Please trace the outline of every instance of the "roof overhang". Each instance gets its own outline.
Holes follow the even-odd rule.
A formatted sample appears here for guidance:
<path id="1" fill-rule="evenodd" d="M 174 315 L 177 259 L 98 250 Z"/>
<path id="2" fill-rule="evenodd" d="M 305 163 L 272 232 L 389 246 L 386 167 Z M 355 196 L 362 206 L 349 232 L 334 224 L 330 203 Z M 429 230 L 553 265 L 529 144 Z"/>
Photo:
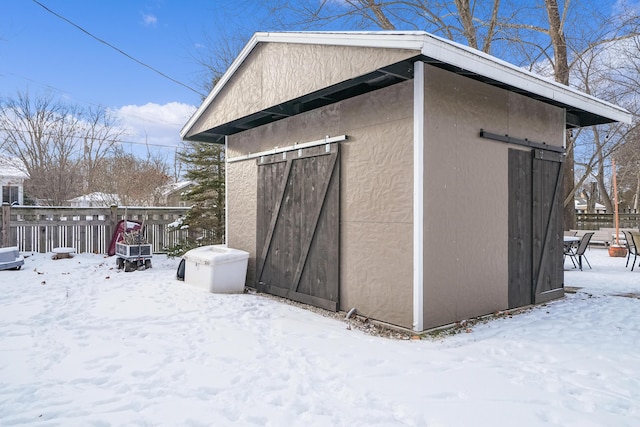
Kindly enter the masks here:
<path id="1" fill-rule="evenodd" d="M 182 139 L 206 142 L 223 143 L 225 135 L 230 135 L 388 86 L 413 78 L 413 63 L 419 61 L 516 93 L 566 109 L 566 128 L 581 127 L 616 122 L 631 123 L 632 116 L 627 110 L 530 72 L 474 49 L 422 32 L 307 32 L 301 33 L 256 33 L 202 104 L 180 132 Z M 304 95 L 239 118 L 190 136 L 190 130 L 258 43 L 291 43 L 415 50 L 416 56 L 380 68 L 374 71 Z"/>

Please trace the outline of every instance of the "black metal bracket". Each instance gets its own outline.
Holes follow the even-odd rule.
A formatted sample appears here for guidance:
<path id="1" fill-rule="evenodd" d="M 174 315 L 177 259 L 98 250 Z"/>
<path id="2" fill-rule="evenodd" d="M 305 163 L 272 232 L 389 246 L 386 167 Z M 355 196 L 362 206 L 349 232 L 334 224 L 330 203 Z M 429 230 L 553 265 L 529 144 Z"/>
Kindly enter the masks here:
<path id="1" fill-rule="evenodd" d="M 482 128 L 480 131 L 480 137 L 503 142 L 513 144 L 519 145 L 541 150 L 545 150 L 554 152 L 562 154 L 565 154 L 565 148 L 547 144 L 544 142 L 534 142 L 527 139 L 520 139 L 511 137 L 508 135 L 502 135 L 490 133 L 485 131 Z"/>

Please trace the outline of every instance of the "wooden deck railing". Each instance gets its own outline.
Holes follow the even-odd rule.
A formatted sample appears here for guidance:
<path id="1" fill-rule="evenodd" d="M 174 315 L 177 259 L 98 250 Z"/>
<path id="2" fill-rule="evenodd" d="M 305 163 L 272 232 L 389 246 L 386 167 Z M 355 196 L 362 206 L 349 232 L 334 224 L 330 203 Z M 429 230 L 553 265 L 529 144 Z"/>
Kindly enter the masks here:
<path id="1" fill-rule="evenodd" d="M 598 213 L 596 214 L 576 214 L 576 228 L 582 230 L 597 230 L 601 228 L 608 228 L 615 227 L 614 220 L 614 215 L 610 213 Z M 638 229 L 640 225 L 640 213 L 628 213 L 624 212 L 619 214 L 619 227 L 639 230 Z"/>
<path id="2" fill-rule="evenodd" d="M 118 221 L 125 219 L 144 222 L 148 242 L 153 245 L 153 253 L 163 253 L 167 248 L 186 241 L 188 230 L 171 231 L 169 225 L 185 215 L 189 208 L 179 207 L 119 207 L 115 206 L 102 208 L 12 206 L 2 205 L 0 233 L 2 247 L 17 246 L 20 251 L 49 252 L 56 247 L 73 247 L 78 252 L 106 253 Z"/>

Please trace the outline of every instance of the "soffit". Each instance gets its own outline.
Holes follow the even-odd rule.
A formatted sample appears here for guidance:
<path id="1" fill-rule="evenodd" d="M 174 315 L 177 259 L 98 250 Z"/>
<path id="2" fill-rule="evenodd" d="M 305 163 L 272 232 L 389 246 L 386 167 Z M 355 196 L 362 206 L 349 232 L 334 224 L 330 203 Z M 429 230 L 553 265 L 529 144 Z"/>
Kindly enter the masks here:
<path id="1" fill-rule="evenodd" d="M 186 140 L 222 143 L 225 135 L 230 135 L 388 86 L 413 78 L 413 62 L 422 61 L 433 66 L 565 109 L 567 113 L 567 128 L 580 127 L 620 121 L 630 123 L 631 115 L 626 110 L 552 81 L 548 80 L 478 51 L 422 32 L 399 33 L 395 32 L 368 32 L 364 33 L 258 33 L 247 46 L 227 73 L 183 129 L 180 135 Z M 272 105 L 264 106 L 229 120 L 209 126 L 203 125 L 202 119 L 215 112 L 215 98 L 220 95 L 235 73 L 258 43 L 286 43 L 402 50 L 402 60 L 391 63 L 378 62 L 379 66 L 364 73 L 294 97 Z M 390 55 L 390 59 L 399 57 Z M 345 56 L 344 61 L 351 60 Z"/>

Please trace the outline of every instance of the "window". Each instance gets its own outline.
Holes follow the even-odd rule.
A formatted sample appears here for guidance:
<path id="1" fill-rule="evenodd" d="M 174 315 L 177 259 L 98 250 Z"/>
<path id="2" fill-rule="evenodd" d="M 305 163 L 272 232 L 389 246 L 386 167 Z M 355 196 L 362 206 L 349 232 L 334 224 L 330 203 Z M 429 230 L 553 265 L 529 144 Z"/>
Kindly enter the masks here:
<path id="1" fill-rule="evenodd" d="M 19 188 L 18 186 L 3 186 L 2 189 L 2 202 L 5 203 L 13 204 L 14 202 L 18 203 L 19 199 L 18 200 Z"/>

